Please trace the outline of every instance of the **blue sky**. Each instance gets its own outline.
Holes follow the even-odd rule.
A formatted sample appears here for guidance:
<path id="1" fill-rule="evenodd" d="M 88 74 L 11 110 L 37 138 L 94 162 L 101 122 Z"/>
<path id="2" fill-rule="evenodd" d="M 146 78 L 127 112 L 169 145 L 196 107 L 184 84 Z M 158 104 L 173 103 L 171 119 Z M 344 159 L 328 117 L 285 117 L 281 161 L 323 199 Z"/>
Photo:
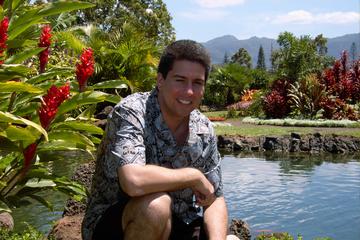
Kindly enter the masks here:
<path id="1" fill-rule="evenodd" d="M 351 33 L 360 33 L 360 0 L 163 0 L 173 18 L 172 23 L 176 32 L 177 39 L 193 39 L 197 41 L 203 42 L 228 34 L 233 35 L 239 39 L 246 39 L 253 36 L 262 37 L 276 38 L 280 32 L 289 31 L 293 33 L 297 36 L 304 35 L 308 35 L 314 37 L 322 32 L 324 36 L 329 38 Z"/>

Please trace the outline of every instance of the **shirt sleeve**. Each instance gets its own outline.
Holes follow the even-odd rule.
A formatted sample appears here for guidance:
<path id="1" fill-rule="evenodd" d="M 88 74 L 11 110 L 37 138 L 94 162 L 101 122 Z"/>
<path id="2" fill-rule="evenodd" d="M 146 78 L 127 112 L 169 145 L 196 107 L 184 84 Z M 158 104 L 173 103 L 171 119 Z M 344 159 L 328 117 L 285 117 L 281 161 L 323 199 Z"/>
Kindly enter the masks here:
<path id="1" fill-rule="evenodd" d="M 221 157 L 219 151 L 218 153 L 217 144 L 217 140 L 216 136 L 212 127 L 211 127 L 210 131 L 210 135 L 208 139 L 208 142 L 204 150 L 203 155 L 203 156 L 205 160 L 205 171 L 204 173 L 208 180 L 213 184 L 215 190 L 215 194 L 218 198 L 219 197 L 223 195 L 223 185 L 222 181 L 221 164 Z"/>
<path id="2" fill-rule="evenodd" d="M 105 174 L 111 177 L 117 177 L 117 170 L 118 168 L 127 164 L 134 164 L 145 165 L 146 161 L 144 139 L 143 116 L 139 113 L 131 109 L 128 109 L 121 106 L 117 106 L 109 117 L 107 124 L 107 141 L 105 161 Z"/>

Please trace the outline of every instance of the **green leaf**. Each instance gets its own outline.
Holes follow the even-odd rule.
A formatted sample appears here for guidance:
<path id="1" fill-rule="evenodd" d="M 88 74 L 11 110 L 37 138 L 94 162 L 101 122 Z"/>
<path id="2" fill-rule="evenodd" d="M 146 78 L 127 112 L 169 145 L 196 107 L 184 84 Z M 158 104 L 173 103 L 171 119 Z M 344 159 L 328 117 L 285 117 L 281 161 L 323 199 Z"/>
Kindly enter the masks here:
<path id="1" fill-rule="evenodd" d="M 109 94 L 105 96 L 105 100 L 112 103 L 116 104 L 120 102 L 121 101 L 121 97 L 116 95 L 110 94 Z"/>
<path id="2" fill-rule="evenodd" d="M 43 17 L 47 16 L 54 15 L 75 10 L 84 9 L 92 7 L 96 6 L 95 5 L 90 3 L 77 1 L 67 1 L 62 0 L 54 2 L 47 4 L 44 8 L 40 10 L 38 14 L 42 16 Z"/>
<path id="3" fill-rule="evenodd" d="M 72 151 L 83 150 L 87 152 L 93 157 L 91 151 L 95 151 L 97 149 L 94 147 L 92 147 L 88 145 L 75 142 L 66 141 L 62 140 L 53 140 L 55 141 L 44 142 L 39 144 L 37 150 L 38 152 L 53 151 Z"/>
<path id="4" fill-rule="evenodd" d="M 36 102 L 32 102 L 28 103 L 24 102 L 26 103 L 17 103 L 15 107 L 16 108 L 14 112 L 13 113 L 14 115 L 21 116 L 31 115 L 32 114 L 37 113 L 38 108 L 39 110 L 40 103 Z"/>
<path id="5" fill-rule="evenodd" d="M 4 64 L 3 64 L 1 69 L 0 67 L 0 82 L 2 82 L 10 80 L 17 78 L 25 77 L 26 75 L 30 70 L 28 67 L 22 65 L 16 64 Z"/>
<path id="6" fill-rule="evenodd" d="M 91 88 L 96 89 L 105 89 L 109 88 L 124 89 L 128 89 L 127 80 L 108 80 L 110 81 L 106 81 L 100 82 L 91 86 Z"/>
<path id="7" fill-rule="evenodd" d="M 0 134 L 0 150 L 4 150 L 8 151 L 19 152 L 21 151 L 19 147 L 16 144 L 6 137 L 2 135 L 1 131 Z"/>
<path id="8" fill-rule="evenodd" d="M 63 122 L 52 125 L 51 129 L 68 129 L 80 131 L 85 131 L 86 133 L 93 134 L 103 135 L 103 130 L 100 128 L 90 123 L 87 123 L 75 121 L 65 121 L 67 122 Z"/>
<path id="9" fill-rule="evenodd" d="M 21 92 L 38 93 L 43 93 L 43 90 L 30 84 L 25 83 L 21 82 L 9 81 L 8 82 L 0 83 L 0 92 Z"/>
<path id="10" fill-rule="evenodd" d="M 92 141 L 82 134 L 78 132 L 66 130 L 53 130 L 48 133 L 49 139 L 50 141 L 54 141 L 60 140 L 69 142 L 73 142 L 75 144 L 79 143 L 80 144 L 88 145 L 89 146 L 94 147 L 94 144 L 91 142 Z"/>
<path id="11" fill-rule="evenodd" d="M 10 125 L 1 133 L 5 133 L 5 135 L 4 135 L 0 133 L 2 135 L 6 137 L 11 141 L 17 141 L 21 140 L 22 141 L 26 141 L 35 142 L 38 138 L 38 136 L 36 134 L 37 132 L 34 133 L 33 129 L 30 130 L 29 128 L 23 128 L 16 126 Z"/>
<path id="12" fill-rule="evenodd" d="M 5 202 L 1 199 L 0 200 L 0 213 L 2 212 L 6 212 L 10 213 L 12 212 L 7 203 Z"/>
<path id="13" fill-rule="evenodd" d="M 51 202 L 48 201 L 44 198 L 40 196 L 36 195 L 28 195 L 27 197 L 31 198 L 37 201 L 46 207 L 51 211 L 54 211 L 53 204 L 52 206 Z"/>
<path id="14" fill-rule="evenodd" d="M 26 11 L 22 12 L 22 14 L 16 17 L 11 18 L 11 20 L 9 24 L 8 33 L 8 40 L 12 40 L 14 39 L 23 32 L 33 25 L 43 22 L 42 16 L 38 15 L 39 7 L 33 7 L 33 8 Z"/>
<path id="15" fill-rule="evenodd" d="M 35 188 L 54 187 L 56 186 L 56 184 L 53 180 L 47 179 L 31 179 L 27 181 L 25 185 L 26 187 Z"/>
<path id="16" fill-rule="evenodd" d="M 57 76 L 61 76 L 66 77 L 70 76 L 74 74 L 74 69 L 72 68 L 53 68 L 46 72 L 33 77 L 27 80 L 26 82 L 32 84 L 36 84 L 42 82 L 46 80 L 52 79 Z"/>
<path id="17" fill-rule="evenodd" d="M 18 154 L 13 152 L 8 154 L 7 155 L 2 157 L 0 155 L 0 173 L 2 173 L 11 163 L 18 155 Z M 2 144 L 2 140 L 0 136 L 0 145 Z"/>
<path id="18" fill-rule="evenodd" d="M 16 54 L 5 60 L 5 64 L 19 64 L 33 56 L 36 55 L 45 49 L 46 48 L 37 48 L 33 49 L 26 49 L 22 51 L 21 52 Z"/>
<path id="19" fill-rule="evenodd" d="M 39 125 L 31 121 L 24 118 L 19 117 L 8 112 L 4 112 L 0 111 L 0 122 L 13 123 L 20 124 L 24 124 L 30 126 L 34 128 L 45 137 L 45 140 L 48 141 L 48 135 L 45 129 L 43 128 Z"/>
<path id="20" fill-rule="evenodd" d="M 119 102 L 121 98 L 117 96 L 98 91 L 85 91 L 87 92 L 80 93 L 75 95 L 71 98 L 62 103 L 59 108 L 56 116 L 58 116 L 63 115 L 63 114 L 72 110 L 77 109 L 81 106 L 90 104 L 94 104 L 99 102 L 108 101 L 112 102 L 117 101 L 116 103 L 118 103 Z"/>

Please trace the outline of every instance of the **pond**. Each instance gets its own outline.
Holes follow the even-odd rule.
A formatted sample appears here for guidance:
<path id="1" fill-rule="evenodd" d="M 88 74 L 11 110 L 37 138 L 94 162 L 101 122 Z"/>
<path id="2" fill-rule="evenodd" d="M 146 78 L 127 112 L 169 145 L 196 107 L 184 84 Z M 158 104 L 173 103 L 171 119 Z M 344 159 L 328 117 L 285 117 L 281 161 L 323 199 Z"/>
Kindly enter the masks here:
<path id="1" fill-rule="evenodd" d="M 253 155 L 224 155 L 222 164 L 223 170 L 224 190 L 229 210 L 229 221 L 233 218 L 243 219 L 248 222 L 251 228 L 252 237 L 263 231 L 279 232 L 285 231 L 295 236 L 300 233 L 305 240 L 320 237 L 330 237 L 335 240 L 349 240 L 360 239 L 360 210 L 360 156 L 320 155 L 298 155 L 280 154 L 263 155 L 255 154 Z M 26 226 L 23 222 L 27 222 L 44 232 L 48 232 L 51 227 L 52 222 L 61 217 L 66 196 L 60 194 L 49 193 L 48 198 L 55 204 L 55 212 L 49 212 L 46 208 L 36 204 L 15 210 L 13 215 L 16 223 L 16 231 L 21 231 Z M 60 174 L 68 174 L 70 169 L 75 169 L 76 163 L 68 157 L 62 160 L 60 164 L 54 164 L 53 169 Z"/>

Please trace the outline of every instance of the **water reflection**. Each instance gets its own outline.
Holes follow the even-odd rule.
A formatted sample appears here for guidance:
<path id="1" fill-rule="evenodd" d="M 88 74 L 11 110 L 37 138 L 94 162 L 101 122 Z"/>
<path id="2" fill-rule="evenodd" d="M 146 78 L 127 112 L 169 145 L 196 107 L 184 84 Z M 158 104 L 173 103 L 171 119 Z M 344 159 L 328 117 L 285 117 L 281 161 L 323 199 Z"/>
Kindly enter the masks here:
<path id="1" fill-rule="evenodd" d="M 318 236 L 328 236 L 334 239 L 360 239 L 360 229 L 353 228 L 360 225 L 360 166 L 359 159 L 346 156 L 336 158 L 341 161 L 335 161 L 333 157 L 328 155 L 298 155 L 267 154 L 246 156 L 242 155 L 225 155 L 223 162 L 224 189 L 231 218 L 241 218 L 249 222 L 253 234 L 260 230 L 287 231 L 296 236 L 299 232 L 304 235 L 304 239 L 312 239 Z"/>

